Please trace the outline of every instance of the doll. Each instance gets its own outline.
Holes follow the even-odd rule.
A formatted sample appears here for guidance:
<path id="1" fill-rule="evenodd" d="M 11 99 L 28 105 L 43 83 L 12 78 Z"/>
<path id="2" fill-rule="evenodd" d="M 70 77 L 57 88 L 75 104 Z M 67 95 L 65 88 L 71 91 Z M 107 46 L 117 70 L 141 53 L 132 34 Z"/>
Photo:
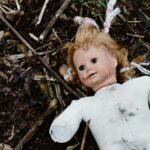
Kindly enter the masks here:
<path id="1" fill-rule="evenodd" d="M 50 129 L 51 138 L 56 142 L 60 142 L 61 143 L 66 142 L 72 138 L 78 129 L 81 121 L 83 120 L 89 124 L 89 127 L 98 145 L 101 150 L 150 150 L 150 112 L 148 104 L 150 100 L 150 77 L 146 76 L 131 79 L 134 73 L 129 67 L 129 64 L 127 60 L 127 54 L 124 48 L 119 47 L 114 40 L 107 34 L 109 30 L 108 28 L 102 32 L 94 21 L 88 18 L 74 18 L 80 25 L 76 35 L 75 42 L 71 43 L 68 49 L 68 62 L 74 71 L 76 82 L 78 77 L 80 82 L 86 87 L 92 89 L 95 93 L 94 95 L 81 98 L 78 100 L 73 100 L 71 104 L 52 122 Z"/>

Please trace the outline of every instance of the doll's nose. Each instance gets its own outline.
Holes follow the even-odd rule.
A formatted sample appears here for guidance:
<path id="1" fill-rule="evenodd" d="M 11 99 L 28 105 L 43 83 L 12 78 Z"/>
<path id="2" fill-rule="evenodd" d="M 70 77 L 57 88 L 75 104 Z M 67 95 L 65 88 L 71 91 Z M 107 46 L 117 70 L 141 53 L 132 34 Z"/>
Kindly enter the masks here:
<path id="1" fill-rule="evenodd" d="M 91 64 L 89 64 L 86 66 L 86 70 L 87 72 L 91 72 L 92 69 L 93 71 L 93 68 Z"/>

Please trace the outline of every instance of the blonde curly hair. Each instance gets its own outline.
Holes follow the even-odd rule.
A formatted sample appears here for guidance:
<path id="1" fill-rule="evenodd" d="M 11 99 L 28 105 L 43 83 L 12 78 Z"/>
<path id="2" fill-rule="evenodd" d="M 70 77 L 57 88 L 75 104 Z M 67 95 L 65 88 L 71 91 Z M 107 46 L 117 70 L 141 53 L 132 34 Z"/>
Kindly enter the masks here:
<path id="1" fill-rule="evenodd" d="M 98 47 L 103 46 L 113 55 L 116 57 L 117 61 L 117 66 L 116 70 L 117 82 L 122 83 L 127 80 L 134 75 L 134 71 L 133 70 L 129 70 L 123 73 L 121 73 L 119 72 L 121 68 L 128 67 L 130 66 L 127 58 L 128 54 L 127 50 L 125 48 L 121 48 L 109 35 L 101 31 L 96 27 L 90 24 L 81 24 L 78 29 L 77 32 L 76 36 L 75 41 L 69 44 L 68 49 L 68 57 L 67 55 L 68 64 L 74 71 L 75 72 L 74 76 L 74 80 L 75 82 L 79 82 L 79 80 L 76 69 L 73 63 L 73 56 L 76 50 L 83 48 L 87 48 L 90 46 L 94 46 L 98 48 Z"/>

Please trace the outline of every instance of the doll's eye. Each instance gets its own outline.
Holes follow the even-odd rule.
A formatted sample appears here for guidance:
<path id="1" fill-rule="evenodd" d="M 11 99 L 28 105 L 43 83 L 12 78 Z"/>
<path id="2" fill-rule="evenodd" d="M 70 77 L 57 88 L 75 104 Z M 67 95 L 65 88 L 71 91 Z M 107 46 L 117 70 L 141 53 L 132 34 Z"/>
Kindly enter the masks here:
<path id="1" fill-rule="evenodd" d="M 79 68 L 80 71 L 83 71 L 85 68 L 84 64 L 83 66 L 82 64 Z"/>
<path id="2" fill-rule="evenodd" d="M 95 64 L 97 62 L 97 58 L 92 58 L 91 60 L 92 64 Z"/>

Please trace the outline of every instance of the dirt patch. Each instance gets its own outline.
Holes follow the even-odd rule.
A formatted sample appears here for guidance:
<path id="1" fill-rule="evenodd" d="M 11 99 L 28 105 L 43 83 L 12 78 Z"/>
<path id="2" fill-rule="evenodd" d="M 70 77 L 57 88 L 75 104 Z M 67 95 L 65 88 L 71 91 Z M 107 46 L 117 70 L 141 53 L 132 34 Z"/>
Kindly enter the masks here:
<path id="1" fill-rule="evenodd" d="M 0 23 L 0 29 L 2 37 L 0 37 L 0 143 L 4 143 L 9 145 L 14 148 L 18 146 L 19 149 L 32 150 L 64 150 L 69 146 L 74 146 L 74 149 L 80 149 L 85 127 L 85 123 L 82 123 L 80 129 L 71 141 L 64 144 L 53 143 L 49 135 L 49 127 L 53 119 L 74 99 L 79 99 L 75 96 L 74 91 L 79 95 L 87 93 L 78 85 L 64 83 L 72 89 L 69 90 L 59 81 L 60 75 L 58 79 L 49 69 L 48 71 L 38 57 L 32 54 L 29 49 L 17 36 L 8 25 L 1 20 Z M 73 39 L 77 28 L 73 22 L 73 17 L 80 15 L 94 18 L 102 29 L 103 20 L 105 19 L 106 1 L 99 2 L 98 0 L 84 1 L 85 0 L 72 1 L 64 6 L 62 14 L 58 17 L 56 17 L 58 11 L 61 7 L 64 1 L 60 0 L 59 1 L 51 0 L 48 4 L 40 24 L 36 25 L 40 13 L 45 0 L 34 0 L 20 1 L 20 9 L 17 6 L 14 0 L 3 0 L 0 4 L 4 10 L 3 15 L 7 20 L 21 35 L 44 60 L 44 61 L 48 63 L 51 69 L 59 75 L 59 67 L 66 62 L 67 49 L 65 48 L 65 44 Z M 121 9 L 121 13 L 115 20 L 110 31 L 111 36 L 120 44 L 128 49 L 129 53 L 129 60 L 131 61 L 139 56 L 146 55 L 145 61 L 149 61 L 150 57 L 149 53 L 150 49 L 150 20 L 149 16 L 150 12 L 150 4 L 149 0 L 143 2 L 135 0 L 130 1 L 123 0 L 119 0 L 117 4 Z M 89 150 L 96 150 L 98 148 L 89 130 L 88 132 L 84 149 Z M 38 39 L 51 21 L 51 28 L 42 40 Z M 136 70 L 137 72 L 137 76 L 144 75 Z M 33 33 L 34 37 L 29 35 L 29 33 Z M 11 9 L 8 13 L 7 7 Z"/>

